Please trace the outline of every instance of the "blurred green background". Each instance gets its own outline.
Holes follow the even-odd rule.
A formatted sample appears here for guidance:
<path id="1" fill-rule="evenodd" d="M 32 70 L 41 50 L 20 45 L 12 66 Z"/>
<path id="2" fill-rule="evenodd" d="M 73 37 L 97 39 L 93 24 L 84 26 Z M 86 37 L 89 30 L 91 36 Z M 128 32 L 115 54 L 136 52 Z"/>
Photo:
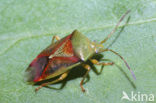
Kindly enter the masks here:
<path id="1" fill-rule="evenodd" d="M 121 100 L 122 95 L 122 91 L 125 91 L 130 97 L 131 91 L 149 94 L 153 93 L 156 97 L 156 11 L 156 0 L 24 0 L 1 0 L 0 3 L 0 103 L 132 103 L 131 101 L 125 100 Z M 121 16 L 129 9 L 131 9 L 131 13 L 129 15 L 129 21 L 122 31 L 120 30 L 128 19 L 128 15 L 125 19 L 117 31 L 108 42 L 104 44 L 105 47 L 109 46 L 109 47 L 122 55 L 126 59 L 136 76 L 137 80 L 134 80 L 122 60 L 115 55 L 109 52 L 103 53 L 105 58 L 113 61 L 117 64 L 113 66 L 106 66 L 100 75 L 97 75 L 92 69 L 90 73 L 90 79 L 84 86 L 86 90 L 86 93 L 82 93 L 79 84 L 82 78 L 81 73 L 78 73 L 77 77 L 66 81 L 64 88 L 57 90 L 47 88 L 43 88 L 35 94 L 34 89 L 38 86 L 27 85 L 24 81 L 24 72 L 29 64 L 37 55 L 37 54 L 51 43 L 51 39 L 53 35 L 59 35 L 61 38 L 71 33 L 76 28 L 90 39 L 98 42 L 104 39 L 111 31 Z M 58 88 L 62 85 L 59 83 L 51 86 Z M 101 66 L 95 66 L 98 71 L 100 71 Z M 148 103 L 145 101 L 135 103 Z M 156 101 L 152 103 L 156 103 Z"/>

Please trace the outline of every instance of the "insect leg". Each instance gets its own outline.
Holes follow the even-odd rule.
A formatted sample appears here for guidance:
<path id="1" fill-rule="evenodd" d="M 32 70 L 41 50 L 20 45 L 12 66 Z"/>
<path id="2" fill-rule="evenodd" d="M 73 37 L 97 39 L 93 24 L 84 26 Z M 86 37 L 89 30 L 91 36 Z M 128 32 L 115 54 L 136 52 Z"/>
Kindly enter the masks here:
<path id="1" fill-rule="evenodd" d="M 80 85 L 82 92 L 85 92 L 85 90 L 83 86 L 83 83 L 88 74 L 90 70 L 91 69 L 89 65 L 85 64 L 83 66 L 86 70 L 87 68 L 87 71 L 83 77 L 83 78 L 80 83 Z"/>
<path id="2" fill-rule="evenodd" d="M 101 65 L 101 69 L 98 73 L 98 71 L 96 71 L 97 74 L 101 74 L 103 69 L 103 66 L 107 66 L 115 64 L 112 62 L 107 63 L 101 62 L 97 61 L 99 60 L 94 59 L 90 59 L 91 62 L 96 65 Z"/>
<path id="3" fill-rule="evenodd" d="M 92 59 L 90 60 L 93 64 L 106 66 L 107 65 L 113 65 L 114 63 L 113 62 L 107 63 L 100 62 L 95 59 Z"/>
<path id="4" fill-rule="evenodd" d="M 52 45 L 54 43 L 54 39 L 58 40 L 56 41 L 60 40 L 60 37 L 56 35 L 54 37 L 53 35 L 52 41 Z"/>
<path id="5" fill-rule="evenodd" d="M 57 79 L 53 81 L 41 84 L 40 86 L 35 89 L 35 93 L 36 92 L 41 88 L 48 85 L 53 84 L 57 82 L 61 81 L 66 78 L 69 72 L 66 72 L 64 73 Z"/>

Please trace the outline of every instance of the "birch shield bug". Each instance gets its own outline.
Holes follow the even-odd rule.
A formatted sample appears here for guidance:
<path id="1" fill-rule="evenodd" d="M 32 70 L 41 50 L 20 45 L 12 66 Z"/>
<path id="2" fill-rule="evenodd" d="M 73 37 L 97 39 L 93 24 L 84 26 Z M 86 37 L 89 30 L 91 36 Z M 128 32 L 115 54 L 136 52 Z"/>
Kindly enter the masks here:
<path id="1" fill-rule="evenodd" d="M 115 27 L 112 31 L 104 40 L 99 43 L 93 42 L 90 40 L 85 36 L 79 32 L 80 31 L 75 30 L 69 35 L 61 39 L 57 36 L 53 36 L 52 41 L 52 43 L 45 49 L 34 59 L 26 70 L 27 77 L 27 81 L 32 83 L 33 84 L 38 83 L 38 82 L 59 76 L 57 79 L 52 81 L 41 84 L 40 86 L 35 89 L 35 91 L 37 91 L 41 88 L 48 85 L 56 83 L 66 78 L 68 74 L 72 68 L 78 66 L 78 65 L 82 65 L 87 71 L 83 77 L 83 78 L 80 83 L 80 86 L 83 92 L 85 92 L 85 88 L 84 90 L 83 85 L 84 80 L 87 76 L 91 68 L 88 63 L 87 65 L 85 61 L 90 60 L 93 64 L 98 65 L 103 65 L 101 66 L 109 65 L 113 65 L 113 62 L 109 63 L 100 62 L 97 60 L 92 58 L 96 53 L 100 53 L 104 52 L 109 51 L 115 54 L 121 58 L 124 62 L 134 78 L 135 79 L 136 79 L 134 74 L 132 70 L 130 68 L 128 64 L 124 58 L 116 52 L 108 48 L 104 49 L 103 44 L 104 43 L 110 38 L 113 33 L 114 33 L 121 22 L 130 11 L 127 11 L 120 19 L 116 26 Z M 55 38 L 58 41 L 54 42 Z"/>

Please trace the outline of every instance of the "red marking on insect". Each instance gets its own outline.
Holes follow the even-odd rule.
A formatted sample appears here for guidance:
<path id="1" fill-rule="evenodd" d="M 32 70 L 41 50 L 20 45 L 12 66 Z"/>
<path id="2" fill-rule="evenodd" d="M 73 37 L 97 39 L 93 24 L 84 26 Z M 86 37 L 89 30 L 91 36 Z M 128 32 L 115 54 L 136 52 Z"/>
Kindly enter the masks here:
<path id="1" fill-rule="evenodd" d="M 52 58 L 44 69 L 44 71 L 43 71 L 41 76 L 37 78 L 34 79 L 34 82 L 36 82 L 40 81 L 44 79 L 48 76 L 47 73 L 46 73 L 49 68 L 50 65 L 51 67 L 51 65 L 55 66 L 55 64 L 53 65 L 53 62 L 56 61 L 57 61 L 57 64 L 59 64 L 63 62 L 64 61 L 68 61 L 74 63 L 79 62 L 77 61 L 81 60 L 76 57 L 75 56 L 71 57 L 56 57 Z M 66 63 L 67 65 L 67 62 Z"/>
<path id="2" fill-rule="evenodd" d="M 72 54 L 73 54 L 73 52 L 71 40 L 68 40 L 64 47 L 63 48 L 63 52 L 69 55 Z"/>

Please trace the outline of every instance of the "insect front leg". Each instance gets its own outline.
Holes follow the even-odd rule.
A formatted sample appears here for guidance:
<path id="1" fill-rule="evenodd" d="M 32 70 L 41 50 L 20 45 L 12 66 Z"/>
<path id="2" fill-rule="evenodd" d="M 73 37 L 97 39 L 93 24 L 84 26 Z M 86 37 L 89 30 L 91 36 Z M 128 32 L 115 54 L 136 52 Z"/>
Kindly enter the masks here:
<path id="1" fill-rule="evenodd" d="M 99 60 L 94 59 L 90 59 L 90 60 L 93 64 L 105 66 L 109 65 L 113 65 L 114 63 L 113 62 L 107 63 L 97 61 Z"/>
<path id="2" fill-rule="evenodd" d="M 56 35 L 54 36 L 53 36 L 52 40 L 52 44 L 54 44 L 54 43 L 55 38 L 58 42 L 60 39 L 60 37 Z"/>
<path id="3" fill-rule="evenodd" d="M 64 73 L 57 79 L 53 81 L 41 84 L 40 86 L 35 89 L 35 93 L 36 92 L 41 88 L 48 85 L 53 84 L 60 81 L 64 80 L 68 75 L 69 72 L 66 72 Z"/>
<path id="4" fill-rule="evenodd" d="M 83 86 L 83 83 L 89 72 L 91 68 L 89 65 L 85 64 L 83 66 L 86 70 L 87 68 L 87 71 L 83 77 L 83 78 L 80 83 L 80 85 L 82 92 L 85 92 L 85 90 Z"/>
<path id="5" fill-rule="evenodd" d="M 101 68 L 99 72 L 96 70 L 96 72 L 95 70 L 96 74 L 101 74 L 103 69 L 103 66 L 107 66 L 115 64 L 112 62 L 107 63 L 101 62 L 97 61 L 99 60 L 94 59 L 90 59 L 91 62 L 96 65 L 101 65 Z"/>

